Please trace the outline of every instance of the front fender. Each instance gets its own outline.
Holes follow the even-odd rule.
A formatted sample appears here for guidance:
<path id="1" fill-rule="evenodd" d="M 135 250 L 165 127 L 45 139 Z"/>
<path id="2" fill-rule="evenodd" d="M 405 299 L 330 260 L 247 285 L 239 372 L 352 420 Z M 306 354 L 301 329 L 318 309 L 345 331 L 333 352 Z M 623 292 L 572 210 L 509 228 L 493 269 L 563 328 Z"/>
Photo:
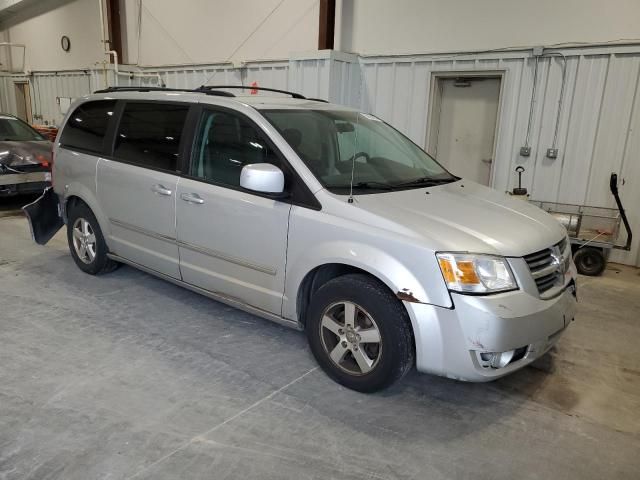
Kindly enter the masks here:
<path id="1" fill-rule="evenodd" d="M 296 300 L 299 289 L 306 275 L 317 267 L 327 264 L 343 264 L 358 268 L 376 277 L 403 301 L 430 304 L 448 308 L 452 308 L 452 301 L 441 274 L 434 251 L 429 249 L 419 238 L 412 238 L 397 232 L 332 214 L 294 206 L 290 214 L 285 287 L 283 305 L 283 317 L 298 319 Z"/>
<path id="2" fill-rule="evenodd" d="M 443 282 L 438 270 L 436 272 L 434 285 L 428 285 L 418 279 L 411 268 L 404 262 L 386 251 L 374 246 L 355 242 L 338 240 L 316 245 L 311 249 L 306 249 L 302 255 L 292 257 L 291 250 L 288 258 L 287 279 L 285 289 L 285 298 L 291 300 L 289 308 L 285 308 L 285 315 L 289 318 L 297 318 L 296 301 L 297 293 L 306 275 L 318 267 L 328 264 L 342 264 L 358 268 L 374 276 L 384 283 L 398 298 L 404 301 L 419 303 L 435 304 L 447 307 L 451 307 L 451 299 L 445 290 L 439 293 L 437 283 Z"/>

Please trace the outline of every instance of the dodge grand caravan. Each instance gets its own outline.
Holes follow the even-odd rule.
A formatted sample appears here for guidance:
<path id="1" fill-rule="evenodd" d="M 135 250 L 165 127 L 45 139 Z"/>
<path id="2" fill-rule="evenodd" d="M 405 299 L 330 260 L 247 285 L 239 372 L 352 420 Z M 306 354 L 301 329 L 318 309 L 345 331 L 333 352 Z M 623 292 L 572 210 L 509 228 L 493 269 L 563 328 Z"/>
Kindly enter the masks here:
<path id="1" fill-rule="evenodd" d="M 66 223 L 70 253 L 79 268 L 89 274 L 106 273 L 124 263 L 252 313 L 305 331 L 313 354 L 326 373 L 342 385 L 361 391 L 374 391 L 392 384 L 416 364 L 417 370 L 467 381 L 490 381 L 525 366 L 548 351 L 575 316 L 576 276 L 566 232 L 552 217 L 532 205 L 455 176 L 399 132 L 373 115 L 286 92 L 242 96 L 232 87 L 203 87 L 194 91 L 113 88 L 79 99 L 65 119 L 54 146 L 53 193 L 42 196 L 52 205 L 31 212 L 32 233 L 41 244 L 52 235 L 42 235 L 42 212 L 50 211 L 48 225 Z"/>

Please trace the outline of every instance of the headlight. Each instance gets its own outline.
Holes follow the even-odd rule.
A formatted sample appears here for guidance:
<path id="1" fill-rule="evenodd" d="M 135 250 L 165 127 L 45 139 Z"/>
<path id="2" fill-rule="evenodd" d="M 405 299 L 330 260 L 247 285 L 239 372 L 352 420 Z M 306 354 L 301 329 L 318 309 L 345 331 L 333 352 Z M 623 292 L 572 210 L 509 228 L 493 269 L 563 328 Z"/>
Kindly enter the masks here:
<path id="1" fill-rule="evenodd" d="M 445 281 L 449 290 L 464 293 L 491 293 L 518 289 L 515 279 L 507 262 L 503 257 L 488 255 L 456 253 L 437 253 L 438 262 Z"/>

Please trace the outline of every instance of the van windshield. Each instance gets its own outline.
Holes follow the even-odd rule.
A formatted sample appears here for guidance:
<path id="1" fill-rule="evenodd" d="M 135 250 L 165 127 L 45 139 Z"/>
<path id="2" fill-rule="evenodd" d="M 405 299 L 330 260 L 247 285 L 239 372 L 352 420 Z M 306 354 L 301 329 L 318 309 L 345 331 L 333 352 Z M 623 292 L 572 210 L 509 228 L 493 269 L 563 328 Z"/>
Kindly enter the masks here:
<path id="1" fill-rule="evenodd" d="M 271 122 L 324 186 L 335 193 L 343 194 L 348 193 L 353 175 L 354 191 L 381 191 L 430 186 L 454 181 L 458 178 L 449 173 L 430 156 L 399 132 L 373 115 L 349 111 L 309 110 L 262 110 L 262 114 Z"/>

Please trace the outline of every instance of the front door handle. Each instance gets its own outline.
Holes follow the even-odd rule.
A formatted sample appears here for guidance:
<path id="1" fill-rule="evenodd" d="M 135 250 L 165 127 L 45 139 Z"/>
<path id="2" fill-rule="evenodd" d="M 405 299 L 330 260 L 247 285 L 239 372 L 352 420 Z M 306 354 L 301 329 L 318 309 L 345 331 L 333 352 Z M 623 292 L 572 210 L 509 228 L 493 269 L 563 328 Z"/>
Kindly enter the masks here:
<path id="1" fill-rule="evenodd" d="M 168 189 L 162 185 L 160 184 L 156 184 L 151 187 L 152 191 L 160 195 L 169 196 L 172 194 L 172 190 Z"/>
<path id="2" fill-rule="evenodd" d="M 200 196 L 195 193 L 182 193 L 180 197 L 181 197 L 181 199 L 187 202 L 195 204 L 202 204 L 205 202 L 204 201 Z"/>

